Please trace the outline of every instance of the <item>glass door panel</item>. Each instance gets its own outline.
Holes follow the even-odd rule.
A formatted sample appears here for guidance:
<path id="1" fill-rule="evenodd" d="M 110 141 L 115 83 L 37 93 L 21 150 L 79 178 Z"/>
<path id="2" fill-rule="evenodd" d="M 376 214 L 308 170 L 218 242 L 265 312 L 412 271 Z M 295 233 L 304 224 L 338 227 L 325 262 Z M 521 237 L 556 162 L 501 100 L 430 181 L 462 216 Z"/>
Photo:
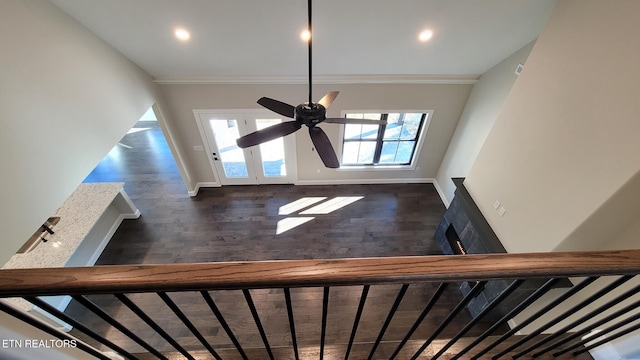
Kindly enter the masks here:
<path id="1" fill-rule="evenodd" d="M 256 175 L 260 184 L 283 184 L 295 182 L 295 165 L 296 161 L 295 134 L 290 134 L 283 137 L 277 138 L 254 147 L 252 151 L 253 158 L 256 165 Z M 291 120 L 274 117 L 273 113 L 251 113 L 246 115 L 248 132 L 264 129 Z"/>
<path id="2" fill-rule="evenodd" d="M 287 175 L 286 169 L 285 156 L 284 139 L 281 137 L 262 144 L 260 144 L 260 153 L 263 175 L 266 177 L 281 177 Z M 256 127 L 258 131 L 282 122 L 282 119 L 256 119 Z"/>
<path id="3" fill-rule="evenodd" d="M 248 178 L 249 174 L 243 149 L 239 148 L 236 144 L 236 139 L 240 137 L 237 119 L 221 120 L 217 119 L 208 121 L 211 128 L 219 151 L 218 156 L 223 168 L 224 173 L 227 178 Z"/>

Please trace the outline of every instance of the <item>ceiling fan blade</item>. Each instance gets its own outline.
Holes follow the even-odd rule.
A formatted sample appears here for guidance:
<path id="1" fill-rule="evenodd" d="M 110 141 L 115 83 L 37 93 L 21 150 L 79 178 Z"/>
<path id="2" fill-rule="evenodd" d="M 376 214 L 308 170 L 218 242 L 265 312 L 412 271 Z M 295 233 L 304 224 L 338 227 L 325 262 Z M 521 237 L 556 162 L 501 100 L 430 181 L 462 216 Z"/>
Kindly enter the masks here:
<path id="1" fill-rule="evenodd" d="M 290 121 L 271 126 L 246 135 L 237 139 L 236 142 L 239 148 L 245 148 L 263 143 L 292 133 L 301 128 L 301 123 L 297 121 Z"/>
<path id="2" fill-rule="evenodd" d="M 338 95 L 340 91 L 332 91 L 324 95 L 322 99 L 320 99 L 318 103 L 322 105 L 327 109 L 328 109 Z"/>
<path id="3" fill-rule="evenodd" d="M 328 168 L 339 168 L 340 165 L 334 150 L 329 139 L 326 134 L 321 128 L 317 127 L 310 127 L 309 132 L 311 139 L 320 157 L 324 164 Z"/>
<path id="4" fill-rule="evenodd" d="M 256 102 L 266 108 L 279 114 L 290 118 L 294 118 L 294 113 L 295 107 L 277 100 L 265 97 L 262 97 Z"/>
<path id="5" fill-rule="evenodd" d="M 346 124 L 354 124 L 377 125 L 384 125 L 388 124 L 386 120 L 370 120 L 364 119 L 342 118 L 326 118 L 323 122 L 329 123 Z"/>

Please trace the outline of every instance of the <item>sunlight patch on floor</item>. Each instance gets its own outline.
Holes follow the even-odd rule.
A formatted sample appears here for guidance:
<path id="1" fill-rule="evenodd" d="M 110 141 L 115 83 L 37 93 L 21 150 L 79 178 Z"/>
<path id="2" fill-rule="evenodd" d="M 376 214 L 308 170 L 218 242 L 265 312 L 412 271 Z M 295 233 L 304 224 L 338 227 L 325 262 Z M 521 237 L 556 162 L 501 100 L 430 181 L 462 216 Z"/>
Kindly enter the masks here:
<path id="1" fill-rule="evenodd" d="M 314 217 L 289 217 L 278 221 L 276 228 L 276 236 L 283 233 L 294 228 L 314 219 Z"/>
<path id="2" fill-rule="evenodd" d="M 278 214 L 281 215 L 288 215 L 321 201 L 327 199 L 327 197 L 302 197 L 302 198 L 287 204 L 280 207 Z"/>
<path id="3" fill-rule="evenodd" d="M 306 215 L 309 214 L 328 214 L 339 209 L 344 207 L 359 200 L 363 198 L 363 196 L 348 196 L 344 197 L 336 197 L 302 212 L 300 214 Z"/>
<path id="4" fill-rule="evenodd" d="M 148 130 L 151 128 L 132 128 L 128 130 L 127 134 L 130 134 L 139 132 Z"/>
<path id="5" fill-rule="evenodd" d="M 327 197 L 304 197 L 290 203 L 284 205 L 279 208 L 279 215 L 290 215 L 310 206 L 320 202 L 321 203 L 298 213 L 302 215 L 324 215 L 329 214 L 363 198 L 363 196 L 343 196 L 333 198 L 326 201 Z M 276 227 L 276 236 L 310 221 L 316 218 L 307 216 L 299 217 L 294 216 L 279 220 Z"/>

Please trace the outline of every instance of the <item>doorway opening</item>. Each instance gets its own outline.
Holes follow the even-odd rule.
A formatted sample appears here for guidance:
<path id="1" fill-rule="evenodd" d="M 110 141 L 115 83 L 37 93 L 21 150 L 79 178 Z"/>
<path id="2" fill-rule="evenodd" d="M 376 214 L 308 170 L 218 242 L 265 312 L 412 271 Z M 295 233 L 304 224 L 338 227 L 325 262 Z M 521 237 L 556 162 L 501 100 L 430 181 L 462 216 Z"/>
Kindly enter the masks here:
<path id="1" fill-rule="evenodd" d="M 143 192 L 153 184 L 154 189 L 184 189 L 185 185 L 168 143 L 152 108 L 148 110 L 110 151 L 82 182 L 124 182 L 127 193 L 133 197 Z"/>

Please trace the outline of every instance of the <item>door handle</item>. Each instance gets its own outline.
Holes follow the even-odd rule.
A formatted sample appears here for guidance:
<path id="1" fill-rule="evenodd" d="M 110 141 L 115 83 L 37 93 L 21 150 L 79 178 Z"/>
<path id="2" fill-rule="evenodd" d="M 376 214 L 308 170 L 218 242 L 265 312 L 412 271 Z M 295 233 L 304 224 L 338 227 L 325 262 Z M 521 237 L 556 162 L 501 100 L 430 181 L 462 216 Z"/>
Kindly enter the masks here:
<path id="1" fill-rule="evenodd" d="M 217 155 L 215 154 L 217 153 L 212 153 L 213 159 L 217 161 L 218 159 Z"/>

